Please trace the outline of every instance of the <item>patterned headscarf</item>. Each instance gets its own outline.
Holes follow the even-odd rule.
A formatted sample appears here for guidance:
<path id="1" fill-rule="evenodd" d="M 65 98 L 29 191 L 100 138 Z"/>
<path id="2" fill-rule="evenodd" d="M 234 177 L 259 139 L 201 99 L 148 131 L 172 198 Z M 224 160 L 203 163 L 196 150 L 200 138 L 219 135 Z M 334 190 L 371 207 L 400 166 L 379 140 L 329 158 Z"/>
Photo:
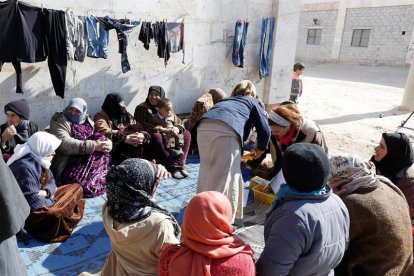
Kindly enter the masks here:
<path id="1" fill-rule="evenodd" d="M 386 144 L 387 148 L 387 153 L 382 160 L 376 161 L 372 156 L 371 160 L 375 165 L 379 171 L 380 174 L 388 178 L 395 183 L 396 179 L 396 175 L 403 169 L 410 166 L 414 163 L 414 152 L 409 139 L 408 136 L 403 133 L 383 133 L 382 136 Z"/>
<path id="2" fill-rule="evenodd" d="M 109 213 L 113 218 L 122 223 L 141 221 L 149 217 L 152 211 L 160 212 L 170 217 L 173 222 L 176 236 L 179 237 L 180 229 L 176 220 L 169 212 L 158 205 L 152 198 L 153 189 L 157 181 L 156 174 L 157 170 L 155 165 L 147 160 L 136 158 L 131 158 L 122 162 L 119 166 L 113 166 L 106 177 L 106 186 L 109 210 Z"/>
<path id="3" fill-rule="evenodd" d="M 355 156 L 342 154 L 331 156 L 330 161 L 330 176 L 328 182 L 331 187 L 336 194 L 342 197 L 350 194 L 362 187 L 366 188 L 373 187 L 377 186 L 375 169 L 375 165 L 371 163 L 371 167 L 369 169 L 367 166 L 359 157 Z"/>

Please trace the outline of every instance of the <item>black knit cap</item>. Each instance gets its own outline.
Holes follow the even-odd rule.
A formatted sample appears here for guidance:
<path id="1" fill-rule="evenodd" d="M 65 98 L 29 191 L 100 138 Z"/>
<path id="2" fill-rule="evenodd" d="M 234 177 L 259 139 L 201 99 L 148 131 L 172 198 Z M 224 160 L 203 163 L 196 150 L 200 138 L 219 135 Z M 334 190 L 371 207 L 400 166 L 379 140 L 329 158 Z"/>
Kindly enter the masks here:
<path id="1" fill-rule="evenodd" d="M 284 153 L 282 160 L 282 171 L 288 185 L 289 185 L 299 192 L 308 192 L 320 189 L 326 184 L 329 174 L 329 160 L 326 154 L 320 146 L 314 144 L 304 143 L 298 143 L 290 146 Z"/>
<path id="2" fill-rule="evenodd" d="M 29 120 L 30 116 L 30 111 L 29 106 L 26 100 L 25 99 L 21 99 L 19 100 L 13 101 L 4 106 L 4 112 L 11 111 L 17 114 L 20 118 L 25 120 Z"/>

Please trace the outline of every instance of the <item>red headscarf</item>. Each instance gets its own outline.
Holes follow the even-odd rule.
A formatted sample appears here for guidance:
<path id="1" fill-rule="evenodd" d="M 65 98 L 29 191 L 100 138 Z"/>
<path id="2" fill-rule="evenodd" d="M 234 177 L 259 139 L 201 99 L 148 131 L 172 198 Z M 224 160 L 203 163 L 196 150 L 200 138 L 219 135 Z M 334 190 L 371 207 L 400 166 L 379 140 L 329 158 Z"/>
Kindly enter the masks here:
<path id="1" fill-rule="evenodd" d="M 182 227 L 182 244 L 180 248 L 171 259 L 168 268 L 168 275 L 172 276 L 177 275 L 199 276 L 206 275 L 210 275 L 210 269 L 211 259 L 222 258 L 233 256 L 241 252 L 249 254 L 253 257 L 253 252 L 250 246 L 244 243 L 237 235 L 233 235 L 231 222 L 232 212 L 231 205 L 228 199 L 221 193 L 213 191 L 199 193 L 193 197 L 190 202 L 185 211 Z"/>

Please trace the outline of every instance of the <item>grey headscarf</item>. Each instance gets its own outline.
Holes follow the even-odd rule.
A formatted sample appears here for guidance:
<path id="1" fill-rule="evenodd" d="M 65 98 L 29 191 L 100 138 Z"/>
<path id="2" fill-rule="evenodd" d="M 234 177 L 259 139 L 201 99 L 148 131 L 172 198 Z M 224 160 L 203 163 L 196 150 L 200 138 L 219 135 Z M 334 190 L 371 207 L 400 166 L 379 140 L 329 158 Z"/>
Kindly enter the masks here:
<path id="1" fill-rule="evenodd" d="M 113 166 L 106 177 L 106 184 L 109 212 L 110 216 L 120 222 L 135 222 L 140 221 L 150 216 L 152 211 L 160 212 L 170 217 L 173 222 L 176 236 L 179 237 L 180 229 L 176 220 L 169 212 L 161 207 L 153 200 L 151 195 L 157 180 L 156 175 L 157 170 L 155 165 L 147 160 L 136 158 L 131 158 L 122 162 L 119 166 Z"/>

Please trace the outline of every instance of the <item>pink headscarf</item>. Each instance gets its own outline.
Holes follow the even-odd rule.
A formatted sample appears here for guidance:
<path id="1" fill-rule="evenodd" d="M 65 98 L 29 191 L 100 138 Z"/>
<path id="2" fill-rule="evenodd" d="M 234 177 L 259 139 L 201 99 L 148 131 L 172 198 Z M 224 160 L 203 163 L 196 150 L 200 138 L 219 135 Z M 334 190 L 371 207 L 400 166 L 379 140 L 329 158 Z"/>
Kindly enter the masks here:
<path id="1" fill-rule="evenodd" d="M 182 234 L 183 240 L 180 248 L 171 259 L 168 268 L 168 275 L 187 275 L 195 276 L 210 275 L 210 269 L 211 259 L 230 257 L 242 252 L 253 256 L 253 252 L 250 246 L 244 243 L 237 235 L 233 235 L 231 222 L 232 212 L 231 205 L 228 199 L 221 193 L 212 191 L 200 193 L 193 197 L 190 202 L 185 211 L 182 227 Z"/>

